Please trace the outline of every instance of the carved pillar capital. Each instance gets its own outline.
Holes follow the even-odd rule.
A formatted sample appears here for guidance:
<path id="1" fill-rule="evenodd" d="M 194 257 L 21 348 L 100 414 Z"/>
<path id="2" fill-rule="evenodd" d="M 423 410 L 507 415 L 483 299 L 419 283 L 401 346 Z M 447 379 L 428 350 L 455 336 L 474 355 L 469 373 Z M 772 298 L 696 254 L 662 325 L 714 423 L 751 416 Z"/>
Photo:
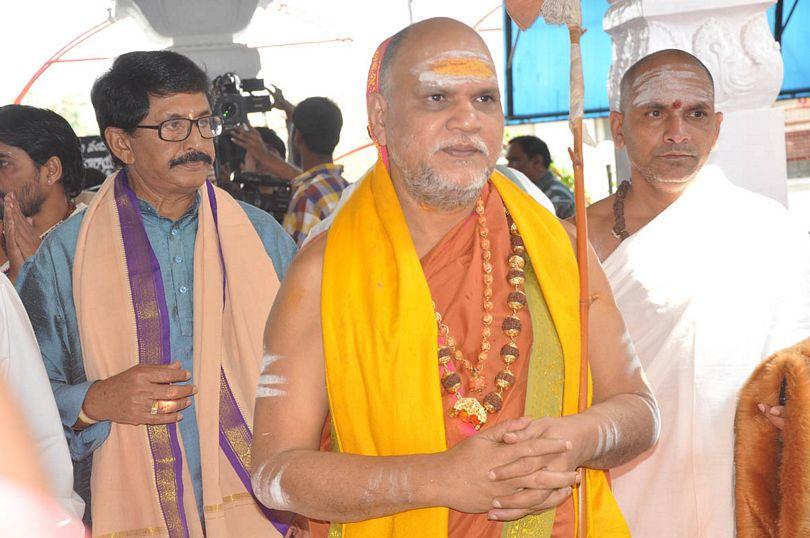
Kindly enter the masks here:
<path id="1" fill-rule="evenodd" d="M 232 70 L 242 77 L 254 77 L 261 68 L 258 51 L 233 41 L 233 35 L 242 30 L 249 24 L 260 0 L 230 0 L 226 2 L 219 0 L 116 0 L 116 10 L 130 15 L 159 35 L 173 39 L 174 43 L 169 49 L 190 57 L 208 72 L 212 77 Z"/>
<path id="2" fill-rule="evenodd" d="M 613 62 L 608 83 L 611 108 L 618 106 L 620 79 L 629 66 L 647 54 L 667 48 L 678 48 L 694 54 L 709 68 L 715 80 L 716 104 L 718 110 L 746 110 L 770 106 L 778 95 L 783 77 L 783 65 L 778 43 L 772 37 L 765 12 L 774 1 L 724 0 L 709 3 L 686 0 L 675 2 L 659 0 L 613 0 L 603 20 L 604 29 L 611 35 L 613 42 Z"/>

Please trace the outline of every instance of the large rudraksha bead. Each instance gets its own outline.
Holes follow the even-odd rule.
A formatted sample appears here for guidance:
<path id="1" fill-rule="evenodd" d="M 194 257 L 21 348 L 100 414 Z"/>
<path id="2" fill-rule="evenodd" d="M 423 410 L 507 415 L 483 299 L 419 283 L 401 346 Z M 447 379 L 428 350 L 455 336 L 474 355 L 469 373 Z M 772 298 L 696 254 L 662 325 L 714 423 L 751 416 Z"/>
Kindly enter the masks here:
<path id="1" fill-rule="evenodd" d="M 521 236 L 517 235 L 511 235 L 510 239 L 512 250 L 517 253 L 519 252 L 521 253 L 525 251 L 525 246 Z"/>
<path id="2" fill-rule="evenodd" d="M 486 395 L 483 400 L 483 404 L 486 410 L 490 413 L 496 413 L 502 408 L 503 404 L 503 399 L 499 394 L 495 392 L 491 392 Z"/>
<path id="3" fill-rule="evenodd" d="M 446 346 L 441 346 L 438 351 L 438 355 L 439 361 L 442 365 L 447 364 L 451 360 L 452 352 L 450 348 Z"/>
<path id="4" fill-rule="evenodd" d="M 508 364 L 515 362 L 519 357 L 519 351 L 517 347 L 511 344 L 505 344 L 501 349 L 500 354 L 503 360 Z"/>
<path id="5" fill-rule="evenodd" d="M 510 308 L 514 310 L 518 310 L 526 306 L 527 300 L 525 293 L 521 291 L 514 291 L 510 292 L 507 298 L 507 304 Z"/>
<path id="6" fill-rule="evenodd" d="M 513 315 L 508 315 L 504 320 L 502 326 L 502 331 L 506 334 L 511 338 L 516 338 L 520 333 L 522 328 L 522 324 L 519 318 Z"/>
<path id="7" fill-rule="evenodd" d="M 455 393 L 460 389 L 461 385 L 461 378 L 458 373 L 454 372 L 446 372 L 440 381 L 444 389 L 449 393 Z"/>
<path id="8" fill-rule="evenodd" d="M 523 270 L 510 270 L 507 275 L 507 279 L 510 284 L 514 286 L 522 286 L 525 281 L 525 274 Z"/>
<path id="9" fill-rule="evenodd" d="M 505 390 L 509 388 L 514 385 L 516 379 L 513 373 L 507 371 L 503 371 L 496 375 L 495 382 L 496 386 L 500 388 Z"/>

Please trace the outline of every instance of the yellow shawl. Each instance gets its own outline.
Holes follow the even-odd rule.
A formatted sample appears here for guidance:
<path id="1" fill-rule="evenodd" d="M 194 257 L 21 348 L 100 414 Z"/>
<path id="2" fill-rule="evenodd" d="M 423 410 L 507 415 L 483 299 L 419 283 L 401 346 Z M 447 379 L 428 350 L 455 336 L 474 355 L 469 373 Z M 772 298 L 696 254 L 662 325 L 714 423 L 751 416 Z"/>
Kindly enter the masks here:
<path id="1" fill-rule="evenodd" d="M 327 238 L 322 285 L 322 322 L 327 386 L 335 439 L 341 452 L 382 456 L 440 452 L 447 449 L 437 359 L 437 332 L 430 292 L 388 172 L 380 160 L 335 219 Z M 580 355 L 578 309 L 579 291 L 576 260 L 568 236 L 559 221 L 497 171 L 490 178 L 520 230 L 561 341 L 564 358 L 563 415 L 577 413 Z M 342 534 L 345 538 L 395 536 L 447 536 L 448 508 L 438 507 L 407 512 L 342 526 Z M 602 471 L 588 470 L 588 509 L 590 536 L 630 536 Z"/>

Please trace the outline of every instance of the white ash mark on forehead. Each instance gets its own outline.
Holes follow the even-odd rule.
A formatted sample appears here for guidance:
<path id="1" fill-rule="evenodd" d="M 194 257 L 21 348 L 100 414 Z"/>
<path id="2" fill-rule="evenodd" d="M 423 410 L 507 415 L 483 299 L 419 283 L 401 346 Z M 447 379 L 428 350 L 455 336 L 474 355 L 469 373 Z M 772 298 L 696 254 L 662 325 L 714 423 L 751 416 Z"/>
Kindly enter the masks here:
<path id="1" fill-rule="evenodd" d="M 495 69 L 490 57 L 484 53 L 467 50 L 452 50 L 433 56 L 419 63 L 410 70 L 413 75 L 417 76 L 420 83 L 447 84 L 459 84 L 468 82 L 497 81 Z"/>
<path id="2" fill-rule="evenodd" d="M 465 76 L 442 74 L 431 71 L 423 71 L 418 78 L 419 82 L 425 84 L 434 84 L 438 86 L 447 86 L 460 85 L 469 83 L 488 82 L 492 82 L 497 83 L 497 79 L 495 75 L 487 77 L 473 76 Z"/>
<path id="3" fill-rule="evenodd" d="M 489 64 L 492 68 L 492 62 L 488 55 L 481 52 L 460 49 L 445 52 L 431 57 L 417 64 L 410 70 L 412 74 L 417 75 L 422 71 L 449 59 L 458 58 L 477 59 Z"/>
<path id="4" fill-rule="evenodd" d="M 661 66 L 661 67 L 641 74 L 634 80 L 631 89 L 633 98 L 632 105 L 637 107 L 652 103 L 667 103 L 682 100 L 687 102 L 702 101 L 713 103 L 713 92 L 705 74 L 698 70 L 683 67 Z"/>

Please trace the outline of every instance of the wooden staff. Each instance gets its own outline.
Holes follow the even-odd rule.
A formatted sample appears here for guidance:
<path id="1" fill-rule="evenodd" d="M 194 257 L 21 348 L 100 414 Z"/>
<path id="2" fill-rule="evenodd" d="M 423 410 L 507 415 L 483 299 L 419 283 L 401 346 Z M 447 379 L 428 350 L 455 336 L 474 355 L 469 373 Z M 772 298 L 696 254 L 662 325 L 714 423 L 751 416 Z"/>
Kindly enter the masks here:
<path id="1" fill-rule="evenodd" d="M 583 147 L 583 122 L 582 115 L 570 119 L 574 141 L 573 150 L 569 150 L 574 170 L 574 187 L 577 237 L 576 238 L 576 250 L 578 265 L 580 292 L 579 308 L 581 349 L 578 412 L 583 413 L 588 408 L 588 360 L 589 308 L 591 303 L 589 285 L 588 254 L 588 232 L 584 180 Z M 578 520 L 577 535 L 583 538 L 587 537 L 586 490 L 586 471 L 580 468 L 581 482 L 577 488 Z M 578 26 L 569 26 L 571 50 L 578 48 L 583 30 Z M 572 55 L 572 70 L 574 65 Z"/>
<path id="2" fill-rule="evenodd" d="M 505 0 L 507 11 L 522 31 L 527 30 L 541 14 L 551 24 L 565 24 L 569 30 L 571 53 L 570 63 L 571 69 L 571 88 L 570 125 L 574 140 L 573 147 L 569 151 L 574 170 L 576 223 L 577 236 L 576 245 L 580 290 L 579 310 L 581 347 L 578 404 L 578 413 L 584 412 L 588 406 L 588 357 L 589 309 L 591 301 L 589 286 L 588 255 L 588 233 L 584 181 L 583 148 L 583 124 L 582 113 L 584 94 L 580 40 L 584 31 L 581 25 L 581 7 L 578 0 Z M 576 535 L 581 538 L 586 538 L 588 534 L 586 507 L 586 474 L 584 469 L 580 468 L 581 483 L 576 487 L 577 520 Z M 553 4 L 552 9 L 544 11 L 544 4 Z M 575 91 L 578 99 L 574 98 Z"/>

